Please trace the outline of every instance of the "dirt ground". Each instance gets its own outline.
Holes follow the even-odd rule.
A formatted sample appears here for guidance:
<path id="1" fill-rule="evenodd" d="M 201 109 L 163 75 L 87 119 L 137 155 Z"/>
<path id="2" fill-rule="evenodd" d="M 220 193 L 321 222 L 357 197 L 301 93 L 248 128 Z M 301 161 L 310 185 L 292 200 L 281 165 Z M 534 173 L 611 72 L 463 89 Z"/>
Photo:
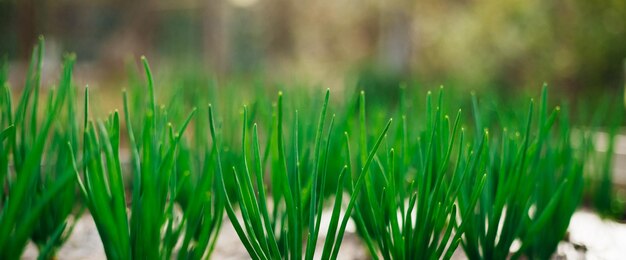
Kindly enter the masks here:
<path id="1" fill-rule="evenodd" d="M 569 241 L 565 241 L 560 244 L 555 259 L 622 259 L 626 254 L 626 248 L 624 244 L 626 240 L 626 224 L 602 220 L 594 213 L 582 210 L 575 213 L 572 219 L 569 229 Z M 99 236 L 91 215 L 85 214 L 78 222 L 70 238 L 58 254 L 58 259 L 75 260 L 95 260 L 106 259 Z M 226 218 L 220 233 L 212 259 L 219 259 L 230 260 L 250 258 L 237 236 L 228 219 Z M 354 224 L 350 223 L 347 229 L 338 259 L 352 260 L 369 259 L 367 250 L 356 235 Z M 28 245 L 22 259 L 36 259 L 37 255 L 36 247 L 32 243 Z M 455 254 L 453 259 L 466 259 L 460 249 Z M 321 251 L 324 237 L 321 237 L 316 250 Z M 324 219 L 329 219 L 329 212 L 325 212 Z M 320 233 L 325 234 L 325 227 L 322 226 Z"/>
<path id="2" fill-rule="evenodd" d="M 568 231 L 568 240 L 560 243 L 554 259 L 623 259 L 626 255 L 626 224 L 603 220 L 594 213 L 583 209 L 575 213 L 571 221 Z M 58 259 L 69 260 L 87 259 L 92 260 L 106 259 L 99 236 L 91 215 L 86 214 L 79 219 L 73 232 L 66 244 L 62 247 L 58 255 Z M 246 259 L 250 258 L 237 236 L 228 219 L 225 215 L 222 227 L 212 259 Z M 352 260 L 369 259 L 367 250 L 361 242 L 356 233 L 354 223 L 350 222 L 347 228 L 342 246 L 338 255 L 338 259 Z M 619 187 L 626 187 L 626 135 L 619 135 L 616 140 L 614 167 L 614 183 Z M 316 250 L 321 251 L 325 234 L 330 217 L 330 213 L 327 209 L 323 214 L 323 225 L 320 232 L 320 238 Z M 31 242 L 23 254 L 22 259 L 37 259 L 37 249 Z M 598 144 L 598 151 L 606 151 L 606 136 L 601 133 L 595 137 Z M 454 255 L 452 259 L 466 259 L 460 247 Z"/>
<path id="3" fill-rule="evenodd" d="M 58 259 L 67 260 L 102 260 L 106 259 L 103 247 L 94 222 L 91 215 L 85 214 L 77 223 L 71 236 L 58 253 Z M 217 242 L 215 250 L 210 259 L 222 259 L 226 260 L 245 259 L 251 259 L 239 239 L 227 216 L 224 214 L 224 221 Z M 369 259 L 368 254 L 355 232 L 355 226 L 351 220 L 347 226 L 346 231 L 342 245 L 338 255 L 338 259 L 354 260 Z M 319 240 L 316 249 L 318 257 L 323 247 L 324 235 L 328 227 L 330 220 L 330 211 L 326 210 L 323 214 Z M 30 242 L 21 259 L 36 259 L 38 254 L 37 248 Z"/>

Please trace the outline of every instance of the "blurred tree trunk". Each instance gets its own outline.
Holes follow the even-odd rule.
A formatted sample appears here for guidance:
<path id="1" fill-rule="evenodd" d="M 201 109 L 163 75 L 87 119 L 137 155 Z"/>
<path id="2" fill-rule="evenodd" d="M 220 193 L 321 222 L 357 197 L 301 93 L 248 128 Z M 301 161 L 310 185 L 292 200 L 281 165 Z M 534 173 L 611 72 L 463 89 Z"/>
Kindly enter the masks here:
<path id="1" fill-rule="evenodd" d="M 397 4 L 391 4 L 386 8 L 382 8 L 380 16 L 380 24 L 379 45 L 378 54 L 379 60 L 384 70 L 395 75 L 405 75 L 409 73 L 410 69 L 413 47 L 413 41 L 412 20 L 411 11 L 408 4 L 402 4 L 405 2 L 394 2 Z"/>
<path id="2" fill-rule="evenodd" d="M 295 43 L 293 28 L 295 23 L 293 15 L 296 13 L 292 4 L 292 0 L 274 0 L 266 4 L 264 13 L 267 20 L 267 47 L 268 57 L 274 57 L 280 59 L 290 58 L 294 57 Z"/>
<path id="3" fill-rule="evenodd" d="M 227 18 L 228 18 L 225 5 L 225 1 L 203 1 L 203 16 L 202 20 L 203 42 L 202 47 L 204 59 L 208 62 L 212 70 L 219 75 L 223 75 L 229 71 L 229 62 L 228 57 L 229 47 L 229 41 L 227 33 Z"/>
<path id="4" fill-rule="evenodd" d="M 35 44 L 37 37 L 37 25 L 35 20 L 37 16 L 35 0 L 23 0 L 21 1 L 17 1 L 17 17 L 16 17 L 18 29 L 18 42 L 17 51 L 18 53 L 17 58 L 21 60 L 27 60 L 29 59 L 33 44 Z"/>

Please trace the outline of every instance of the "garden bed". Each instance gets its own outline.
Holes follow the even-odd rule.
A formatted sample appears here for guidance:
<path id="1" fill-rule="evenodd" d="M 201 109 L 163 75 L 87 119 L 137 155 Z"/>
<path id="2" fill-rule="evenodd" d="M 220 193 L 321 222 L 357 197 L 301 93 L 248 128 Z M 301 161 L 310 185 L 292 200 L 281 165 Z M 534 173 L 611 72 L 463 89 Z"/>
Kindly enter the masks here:
<path id="1" fill-rule="evenodd" d="M 569 226 L 567 241 L 561 242 L 555 257 L 559 259 L 619 259 L 626 254 L 626 248 L 623 244 L 626 239 L 626 224 L 602 219 L 596 214 L 587 210 L 579 210 L 574 215 Z M 74 260 L 88 259 L 93 260 L 106 259 L 102 245 L 92 218 L 89 214 L 85 214 L 78 222 L 72 234 L 67 242 L 58 253 L 57 259 Z M 251 259 L 240 241 L 229 220 L 225 218 L 212 259 L 234 260 L 239 259 Z M 355 231 L 355 227 L 352 223 L 347 229 L 338 259 L 352 260 L 369 259 L 367 252 Z M 22 258 L 26 260 L 37 259 L 38 251 L 32 242 L 27 248 Z M 465 259 L 463 251 L 459 248 L 455 253 L 453 259 Z M 329 217 L 330 211 L 325 211 L 325 217 Z M 319 242 L 323 243 L 323 236 Z M 319 246 L 315 250 L 320 251 Z"/>

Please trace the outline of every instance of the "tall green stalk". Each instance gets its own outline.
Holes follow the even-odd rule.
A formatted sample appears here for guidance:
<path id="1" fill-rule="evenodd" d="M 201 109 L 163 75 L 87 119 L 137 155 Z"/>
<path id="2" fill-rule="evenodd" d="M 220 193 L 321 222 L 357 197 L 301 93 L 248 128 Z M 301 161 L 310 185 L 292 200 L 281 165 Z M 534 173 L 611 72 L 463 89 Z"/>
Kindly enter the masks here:
<path id="1" fill-rule="evenodd" d="M 62 109 L 71 90 L 71 80 L 74 57 L 68 56 L 65 60 L 58 91 L 49 93 L 45 112 L 39 125 L 38 111 L 41 72 L 43 64 L 43 37 L 40 37 L 38 45 L 34 48 L 31 63 L 27 74 L 26 85 L 14 114 L 12 96 L 8 83 L 4 82 L 7 78 L 6 69 L 2 69 L 2 104 L 0 143 L 0 159 L 1 163 L 0 174 L 2 186 L 7 188 L 2 192 L 0 215 L 0 259 L 18 259 L 31 236 L 36 240 L 42 253 L 41 258 L 50 258 L 68 234 L 64 232 L 68 227 L 67 218 L 73 208 L 73 175 L 70 168 L 61 168 L 55 171 L 41 171 L 54 161 L 50 158 L 46 158 L 46 147 L 50 145 L 58 147 L 69 140 L 61 138 L 51 141 L 49 134 Z M 55 163 L 65 163 L 71 158 L 71 154 L 65 154 Z M 12 158 L 13 165 L 9 166 Z"/>

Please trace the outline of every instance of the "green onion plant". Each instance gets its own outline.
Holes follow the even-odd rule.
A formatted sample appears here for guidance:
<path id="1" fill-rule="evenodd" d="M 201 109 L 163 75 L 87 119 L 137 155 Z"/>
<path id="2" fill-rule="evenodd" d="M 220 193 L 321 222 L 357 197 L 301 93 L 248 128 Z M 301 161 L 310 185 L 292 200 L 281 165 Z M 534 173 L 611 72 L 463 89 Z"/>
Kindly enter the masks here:
<path id="1" fill-rule="evenodd" d="M 564 237 L 570 219 L 582 196 L 582 174 L 584 155 L 575 153 L 572 149 L 569 137 L 569 123 L 558 107 L 549 111 L 547 107 L 547 87 L 543 88 L 538 120 L 533 120 L 535 102 L 531 101 L 526 120 L 526 125 L 521 134 L 502 128 L 500 141 L 486 142 L 487 147 L 475 153 L 486 153 L 486 156 L 478 156 L 470 162 L 475 165 L 471 171 L 487 172 L 487 181 L 474 213 L 466 216 L 464 220 L 469 222 L 462 241 L 462 246 L 469 259 L 489 259 L 518 258 L 523 255 L 532 258 L 548 259 L 552 256 L 559 241 Z M 460 204 L 465 205 L 475 188 L 470 183 L 461 189 Z M 475 102 L 474 114 L 477 122 L 481 121 L 480 110 Z M 516 251 L 512 246 L 517 239 L 522 245 Z M 553 130 L 556 122 L 560 123 L 558 129 Z M 482 128 L 481 124 L 477 123 L 477 129 Z M 552 139 L 553 134 L 558 137 Z"/>
<path id="2" fill-rule="evenodd" d="M 272 162 L 270 167 L 272 195 L 271 200 L 263 180 L 265 175 L 257 125 L 252 125 L 252 139 L 250 144 L 247 135 L 247 107 L 243 113 L 242 149 L 240 164 L 232 166 L 231 170 L 221 173 L 222 177 L 229 172 L 233 175 L 238 188 L 236 196 L 238 200 L 242 218 L 238 218 L 233 200 L 229 195 L 223 177 L 222 184 L 223 192 L 226 196 L 226 212 L 244 246 L 253 259 L 313 259 L 318 238 L 320 234 L 321 218 L 324 201 L 326 178 L 335 178 L 339 184 L 347 181 L 347 165 L 337 171 L 331 171 L 327 166 L 329 151 L 332 145 L 330 136 L 333 132 L 334 116 L 331 119 L 324 139 L 324 131 L 330 93 L 328 89 L 322 106 L 313 142 L 305 142 L 304 150 L 312 151 L 312 160 L 301 160 L 299 141 L 299 122 L 298 111 L 294 113 L 293 129 L 293 149 L 287 149 L 285 144 L 283 104 L 283 94 L 279 93 L 274 120 L 274 126 L 276 130 L 272 132 L 270 154 Z M 342 185 L 338 185 L 335 192 L 335 201 L 332 207 L 331 219 L 321 255 L 322 259 L 336 258 L 352 210 L 356 202 L 356 195 L 351 197 L 345 213 L 341 217 L 341 203 L 343 194 Z M 218 137 L 212 108 L 209 107 L 210 130 L 214 148 L 217 152 L 219 168 L 223 170 L 220 161 L 220 141 Z M 390 125 L 390 120 L 369 153 L 366 165 L 371 164 L 380 144 Z M 363 167 L 355 186 L 360 188 L 369 167 Z M 254 159 L 250 165 L 247 156 L 250 151 Z M 302 165 L 304 161 L 311 163 L 312 167 L 308 168 Z"/>
<path id="3" fill-rule="evenodd" d="M 467 216 L 473 214 L 473 208 L 482 190 L 486 177 L 484 172 L 473 171 L 474 162 L 479 161 L 486 137 L 482 139 L 476 152 L 469 155 L 465 154 L 465 131 L 460 127 L 461 111 L 459 110 L 453 122 L 443 111 L 443 87 L 437 103 L 433 105 L 431 93 L 427 97 L 426 129 L 419 133 L 409 133 L 405 124 L 410 120 L 403 114 L 397 142 L 389 141 L 398 144 L 398 152 L 392 147 L 375 157 L 376 164 L 365 179 L 364 193 L 360 202 L 367 206 L 359 208 L 359 214 L 354 214 L 358 223 L 361 216 L 370 222 L 363 226 L 362 233 L 373 258 L 396 259 L 449 259 L 455 251 L 464 232 Z M 461 187 L 470 183 L 475 187 L 462 205 L 456 199 Z M 361 105 L 361 125 L 364 125 L 365 111 Z M 361 94 L 361 104 L 365 103 L 364 94 Z M 364 135 L 360 140 L 367 140 Z M 363 128 L 361 135 L 366 133 Z M 457 154 L 455 159 L 452 154 Z"/>
<path id="4" fill-rule="evenodd" d="M 609 97 L 605 97 L 603 103 L 596 111 L 591 123 L 592 129 L 583 129 L 589 134 L 597 137 L 602 132 L 606 133 L 606 141 L 601 141 L 597 138 L 592 139 L 592 144 L 587 148 L 595 148 L 589 151 L 588 160 L 592 163 L 587 169 L 586 176 L 588 180 L 587 187 L 588 196 L 593 207 L 601 216 L 621 220 L 626 216 L 626 206 L 623 201 L 623 198 L 620 199 L 617 188 L 614 183 L 613 173 L 615 165 L 617 138 L 623 123 L 625 112 L 621 105 L 615 105 L 614 98 Z M 600 151 L 600 142 L 605 143 L 604 150 Z"/>
<path id="5" fill-rule="evenodd" d="M 162 91 L 170 97 L 164 105 L 157 105 L 155 84 L 147 59 L 141 58 L 146 81 L 140 81 L 141 75 L 132 70 L 129 91 L 123 93 L 123 112 L 114 111 L 102 120 L 89 117 L 97 107 L 90 107 L 90 88 L 85 88 L 83 109 L 78 107 L 72 77 L 75 55 L 66 55 L 57 89 L 44 92 L 40 86 L 44 48 L 42 39 L 34 49 L 23 92 L 14 106 L 6 60 L 0 67 L 0 178 L 3 190 L 0 194 L 0 259 L 18 259 L 30 239 L 40 251 L 40 259 L 53 259 L 85 208 L 93 218 L 108 259 L 207 259 L 215 249 L 222 223 L 229 221 L 252 259 L 337 259 L 349 220 L 353 221 L 372 259 L 450 259 L 460 246 L 468 259 L 551 259 L 582 199 L 584 190 L 600 213 L 613 215 L 616 211 L 611 171 L 615 137 L 623 120 L 622 109 L 610 119 L 598 115 L 592 127 L 610 120 L 608 153 L 600 154 L 593 150 L 592 131 L 583 127 L 576 136 L 568 106 L 550 108 L 547 87 L 543 88 L 537 110 L 532 99 L 527 111 L 508 107 L 498 100 L 481 100 L 439 90 L 439 96 L 427 93 L 423 104 L 408 96 L 406 87 L 399 88 L 397 105 L 372 100 L 367 105 L 363 91 L 334 103 L 328 89 L 324 95 L 308 95 L 298 89 L 285 95 L 279 92 L 276 102 L 259 83 L 249 90 L 219 87 L 202 76 L 171 80 L 173 88 Z M 324 211 L 330 214 L 328 226 L 321 222 Z M 241 108 L 233 99 L 250 105 Z"/>
<path id="6" fill-rule="evenodd" d="M 42 259 L 51 258 L 56 250 L 68 236 L 71 224 L 68 224 L 68 218 L 74 204 L 74 176 L 69 168 L 64 166 L 73 159 L 65 148 L 71 134 L 64 135 L 55 130 L 55 139 L 50 138 L 51 130 L 61 114 L 67 98 L 72 91 L 71 80 L 74 56 L 66 56 L 58 90 L 49 92 L 42 119 L 38 118 L 39 107 L 40 83 L 44 48 L 43 37 L 40 37 L 38 45 L 34 49 L 23 92 L 16 108 L 13 107 L 12 94 L 7 81 L 7 66 L 6 61 L 2 66 L 0 81 L 2 85 L 0 131 L 0 178 L 3 188 L 0 203 L 0 259 L 18 259 L 31 237 L 40 249 Z M 59 148 L 58 157 L 46 152 L 47 147 Z"/>
<path id="7" fill-rule="evenodd" d="M 157 109 L 152 76 L 146 59 L 142 58 L 148 82 L 148 101 L 143 120 L 143 127 L 137 140 L 131 122 L 126 94 L 124 92 L 124 111 L 129 140 L 131 159 L 129 170 L 133 178 L 133 184 L 129 191 L 124 187 L 123 164 L 120 157 L 120 119 L 118 111 L 112 112 L 106 120 L 94 122 L 90 120 L 85 121 L 83 157 L 90 160 L 82 169 L 83 176 L 78 181 L 88 208 L 96 223 L 108 259 L 169 259 L 175 257 L 182 259 L 202 259 L 208 255 L 214 244 L 221 222 L 221 210 L 219 201 L 214 198 L 210 183 L 213 177 L 210 167 L 204 171 L 201 182 L 195 188 L 198 195 L 180 215 L 175 204 L 180 181 L 175 171 L 178 157 L 178 146 L 195 110 L 188 115 L 179 130 L 175 131 L 163 106 Z M 88 119 L 88 90 L 85 95 L 85 118 Z M 184 246 L 174 255 L 175 246 L 180 240 Z M 127 208 L 126 197 L 130 197 L 130 208 Z M 76 168 L 76 175 L 82 170 Z"/>

